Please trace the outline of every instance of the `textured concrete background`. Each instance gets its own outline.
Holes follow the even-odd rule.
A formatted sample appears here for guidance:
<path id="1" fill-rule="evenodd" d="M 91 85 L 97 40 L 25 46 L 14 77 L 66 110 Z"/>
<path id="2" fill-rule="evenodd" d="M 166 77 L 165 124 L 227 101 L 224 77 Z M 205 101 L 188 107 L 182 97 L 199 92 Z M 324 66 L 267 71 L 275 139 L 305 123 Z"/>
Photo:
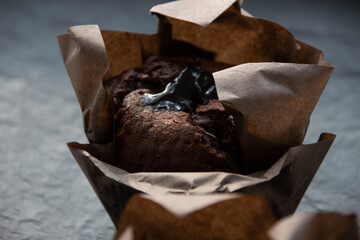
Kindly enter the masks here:
<path id="1" fill-rule="evenodd" d="M 63 66 L 56 39 L 57 34 L 65 33 L 68 26 L 83 24 L 99 24 L 102 29 L 108 29 L 147 33 L 155 33 L 157 18 L 149 16 L 148 10 L 161 0 L 127 1 L 123 0 L 111 1 L 57 1 L 53 0 L 13 1 L 0 0 L 0 239 L 111 239 L 114 229 L 110 220 L 87 181 L 64 144 L 69 141 L 86 142 L 82 129 L 81 114 L 74 93 Z M 298 39 L 323 50 L 326 57 L 336 68 L 312 116 L 306 142 L 314 142 L 321 132 L 329 131 L 338 135 L 333 146 L 329 152 L 297 211 L 332 210 L 360 213 L 360 178 L 358 172 L 360 168 L 360 67 L 360 1 L 341 1 L 249 0 L 244 2 L 244 7 L 255 16 L 275 21 L 289 29 Z"/>

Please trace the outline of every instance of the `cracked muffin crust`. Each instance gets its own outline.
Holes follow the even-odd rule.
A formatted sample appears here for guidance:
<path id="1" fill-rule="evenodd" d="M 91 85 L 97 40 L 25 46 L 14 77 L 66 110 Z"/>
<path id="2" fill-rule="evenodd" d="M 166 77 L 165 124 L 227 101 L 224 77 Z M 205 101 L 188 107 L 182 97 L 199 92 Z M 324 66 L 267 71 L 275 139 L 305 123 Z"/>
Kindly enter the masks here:
<path id="1" fill-rule="evenodd" d="M 241 156 L 235 135 L 235 128 L 232 116 L 227 113 L 219 100 L 215 99 L 202 106 L 197 107 L 195 112 L 155 110 L 142 101 L 144 94 L 158 93 L 164 90 L 167 84 L 173 81 L 182 72 L 185 67 L 199 65 L 202 70 L 210 73 L 229 66 L 202 60 L 197 62 L 190 58 L 174 58 L 152 57 L 147 60 L 142 67 L 128 70 L 118 77 L 108 80 L 105 84 L 114 100 L 115 106 L 115 135 L 117 161 L 115 165 L 129 172 L 196 172 L 213 171 L 240 172 L 239 165 Z"/>

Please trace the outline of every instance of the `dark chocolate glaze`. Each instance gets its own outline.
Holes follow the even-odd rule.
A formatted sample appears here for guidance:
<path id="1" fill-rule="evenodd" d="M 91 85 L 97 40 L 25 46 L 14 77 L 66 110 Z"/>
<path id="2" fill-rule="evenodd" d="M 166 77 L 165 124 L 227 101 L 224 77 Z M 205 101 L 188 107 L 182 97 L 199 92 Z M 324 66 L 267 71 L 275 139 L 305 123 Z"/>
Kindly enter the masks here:
<path id="1" fill-rule="evenodd" d="M 190 113 L 195 113 L 197 108 L 200 106 L 208 104 L 211 100 L 218 99 L 214 80 L 211 73 L 205 71 L 197 67 L 186 67 L 174 80 L 168 84 L 163 92 L 156 94 L 145 93 L 142 98 L 142 102 L 153 109 L 163 111 L 182 111 Z"/>

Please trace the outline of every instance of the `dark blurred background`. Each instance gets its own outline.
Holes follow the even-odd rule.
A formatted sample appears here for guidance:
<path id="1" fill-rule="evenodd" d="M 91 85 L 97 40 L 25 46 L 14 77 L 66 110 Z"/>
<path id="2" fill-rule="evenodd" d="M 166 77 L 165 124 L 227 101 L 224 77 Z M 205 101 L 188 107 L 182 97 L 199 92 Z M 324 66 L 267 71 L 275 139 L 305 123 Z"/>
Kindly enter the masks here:
<path id="1" fill-rule="evenodd" d="M 69 26 L 84 24 L 98 24 L 101 29 L 106 29 L 146 33 L 155 33 L 157 20 L 155 16 L 149 16 L 149 10 L 152 6 L 166 1 L 144 0 L 129 1 L 121 0 L 113 1 L 75 0 L 71 1 L 39 0 L 28 1 L 24 0 L 0 0 L 0 239 L 111 239 L 114 231 L 114 227 L 83 174 L 64 143 L 71 141 L 86 142 L 82 127 L 81 113 L 74 93 L 62 62 L 57 43 L 56 36 L 65 32 Z M 311 118 L 311 122 L 305 142 L 315 142 L 322 131 L 338 134 L 336 139 L 299 207 L 298 212 L 324 210 L 360 213 L 360 174 L 360 106 L 360 1 L 269 0 L 246 0 L 242 6 L 255 16 L 277 22 L 292 32 L 296 38 L 324 51 L 327 59 L 335 66 L 335 70 Z"/>

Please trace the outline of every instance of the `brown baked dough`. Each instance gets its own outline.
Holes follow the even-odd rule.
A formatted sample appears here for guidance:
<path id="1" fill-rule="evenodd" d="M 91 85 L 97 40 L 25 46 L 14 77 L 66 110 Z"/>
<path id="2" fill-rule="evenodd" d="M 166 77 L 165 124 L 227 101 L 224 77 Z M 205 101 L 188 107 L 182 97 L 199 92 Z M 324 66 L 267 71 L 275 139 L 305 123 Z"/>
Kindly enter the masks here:
<path id="1" fill-rule="evenodd" d="M 162 91 L 168 83 L 174 79 L 186 66 L 195 64 L 194 58 L 172 58 L 152 57 L 146 61 L 142 67 L 126 71 L 120 76 L 105 83 L 114 99 L 116 111 L 115 120 L 116 134 L 115 138 L 117 159 L 115 165 L 130 172 L 203 172 L 210 171 L 239 172 L 240 153 L 235 134 L 235 128 L 232 116 L 226 113 L 220 101 L 215 100 L 197 108 L 196 113 L 188 113 L 181 111 L 157 111 L 145 105 L 141 100 L 143 93 L 156 93 Z M 223 64 L 204 60 L 200 60 L 200 66 L 209 71 L 219 70 L 227 66 Z"/>

